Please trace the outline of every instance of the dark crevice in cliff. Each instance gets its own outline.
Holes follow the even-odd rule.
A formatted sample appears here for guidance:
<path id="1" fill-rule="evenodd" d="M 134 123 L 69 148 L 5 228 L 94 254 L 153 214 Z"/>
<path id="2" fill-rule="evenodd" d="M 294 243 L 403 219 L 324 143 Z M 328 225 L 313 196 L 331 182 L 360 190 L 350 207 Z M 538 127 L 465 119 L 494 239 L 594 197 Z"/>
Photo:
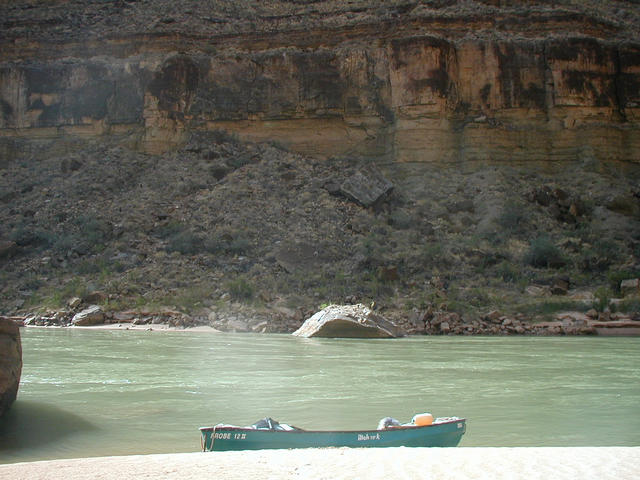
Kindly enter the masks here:
<path id="1" fill-rule="evenodd" d="M 622 77 L 622 73 L 620 53 L 619 47 L 615 49 L 615 55 L 614 90 L 615 101 L 616 101 L 617 112 L 620 117 L 622 124 L 628 121 L 625 109 L 627 100 L 623 94 Z"/>

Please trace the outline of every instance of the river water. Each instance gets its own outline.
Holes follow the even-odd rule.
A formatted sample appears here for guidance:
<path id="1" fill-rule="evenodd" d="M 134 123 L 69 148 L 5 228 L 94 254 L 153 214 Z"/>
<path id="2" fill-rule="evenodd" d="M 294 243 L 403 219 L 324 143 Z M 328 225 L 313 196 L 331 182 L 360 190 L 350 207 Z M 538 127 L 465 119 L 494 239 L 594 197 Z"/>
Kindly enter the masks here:
<path id="1" fill-rule="evenodd" d="M 406 423 L 415 413 L 430 412 L 435 416 L 461 416 L 469 421 L 460 446 L 640 446 L 640 338 L 556 337 L 415 337 L 393 340 L 304 339 L 283 335 L 28 328 L 22 330 L 24 366 L 18 400 L 0 424 L 0 463 L 79 457 L 199 451 L 200 445 L 199 427 L 223 422 L 245 426 L 266 416 L 307 429 L 344 429 L 375 428 L 380 418 L 390 415 Z"/>

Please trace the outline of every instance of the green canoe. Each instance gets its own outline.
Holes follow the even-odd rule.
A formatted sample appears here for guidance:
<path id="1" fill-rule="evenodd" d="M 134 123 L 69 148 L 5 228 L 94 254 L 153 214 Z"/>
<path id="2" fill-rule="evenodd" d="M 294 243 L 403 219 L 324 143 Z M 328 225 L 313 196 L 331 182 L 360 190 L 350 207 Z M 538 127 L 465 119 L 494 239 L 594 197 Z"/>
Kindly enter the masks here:
<path id="1" fill-rule="evenodd" d="M 426 426 L 401 426 L 378 430 L 338 431 L 308 431 L 295 428 L 288 430 L 258 429 L 250 427 L 240 427 L 224 425 L 200 428 L 203 451 L 221 451 L 240 450 L 345 447 L 453 447 L 457 446 L 466 430 L 466 419 L 454 418 Z"/>

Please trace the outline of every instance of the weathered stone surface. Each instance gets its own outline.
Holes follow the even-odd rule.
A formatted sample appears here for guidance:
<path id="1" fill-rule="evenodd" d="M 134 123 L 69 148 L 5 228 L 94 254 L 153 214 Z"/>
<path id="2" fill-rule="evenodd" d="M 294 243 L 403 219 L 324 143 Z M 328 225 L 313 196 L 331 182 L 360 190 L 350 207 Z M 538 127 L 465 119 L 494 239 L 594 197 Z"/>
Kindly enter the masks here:
<path id="1" fill-rule="evenodd" d="M 102 310 L 100 306 L 94 305 L 83 310 L 75 315 L 72 319 L 72 324 L 78 326 L 89 326 L 103 323 L 105 318 L 104 312 Z"/>
<path id="2" fill-rule="evenodd" d="M 372 206 L 376 203 L 393 189 L 393 184 L 384 177 L 379 170 L 372 166 L 360 169 L 347 178 L 340 186 L 341 193 L 366 207 Z"/>
<path id="3" fill-rule="evenodd" d="M 170 6 L 181 21 L 166 23 L 132 1 L 109 12 L 83 0 L 64 6 L 69 12 L 61 17 L 55 3 L 26 9 L 20 1 L 0 6 L 0 16 L 6 18 L 0 62 L 0 128 L 10 134 L 32 131 L 49 137 L 73 133 L 96 136 L 124 130 L 141 132 L 143 149 L 159 152 L 183 142 L 191 129 L 225 129 L 251 140 L 274 139 L 299 151 L 326 155 L 355 153 L 422 162 L 470 160 L 576 160 L 592 154 L 599 158 L 637 161 L 640 144 L 638 120 L 640 116 L 640 77 L 636 17 L 621 15 L 605 2 L 587 9 L 571 4 L 571 15 L 561 2 L 541 2 L 532 11 L 528 2 L 510 2 L 507 8 L 472 0 L 451 10 L 448 2 L 398 11 L 386 2 L 314 2 L 314 13 L 299 2 L 273 2 L 253 4 L 251 19 L 210 3 L 188 2 Z M 560 212 L 567 222 L 579 214 L 579 203 L 569 202 Z M 92 17 L 91 28 L 73 19 Z M 222 20 L 210 22 L 212 8 Z M 154 9 L 161 11 L 162 0 L 155 0 Z"/>
<path id="4" fill-rule="evenodd" d="M 0 417 L 4 414 L 15 400 L 18 392 L 22 368 L 22 351 L 19 327 L 14 321 L 0 316 Z"/>
<path id="5" fill-rule="evenodd" d="M 318 312 L 306 320 L 302 326 L 292 334 L 296 336 L 307 337 L 354 338 L 390 338 L 404 336 L 405 332 L 393 323 L 361 304 L 355 305 L 331 305 Z"/>
<path id="6" fill-rule="evenodd" d="M 634 279 L 629 279 L 621 281 L 620 289 L 624 297 L 625 296 L 640 295 L 640 279 L 636 278 Z"/>

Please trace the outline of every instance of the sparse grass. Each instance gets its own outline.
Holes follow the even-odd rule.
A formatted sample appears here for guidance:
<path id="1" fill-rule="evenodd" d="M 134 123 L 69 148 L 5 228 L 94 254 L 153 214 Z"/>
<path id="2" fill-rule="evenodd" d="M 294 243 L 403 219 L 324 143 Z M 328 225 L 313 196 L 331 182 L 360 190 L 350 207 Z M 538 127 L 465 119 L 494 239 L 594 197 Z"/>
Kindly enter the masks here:
<path id="1" fill-rule="evenodd" d="M 514 307 L 514 310 L 529 315 L 538 315 L 549 316 L 562 311 L 574 311 L 585 312 L 592 308 L 592 306 L 581 301 L 567 300 L 545 300 L 533 303 L 521 304 Z"/>

